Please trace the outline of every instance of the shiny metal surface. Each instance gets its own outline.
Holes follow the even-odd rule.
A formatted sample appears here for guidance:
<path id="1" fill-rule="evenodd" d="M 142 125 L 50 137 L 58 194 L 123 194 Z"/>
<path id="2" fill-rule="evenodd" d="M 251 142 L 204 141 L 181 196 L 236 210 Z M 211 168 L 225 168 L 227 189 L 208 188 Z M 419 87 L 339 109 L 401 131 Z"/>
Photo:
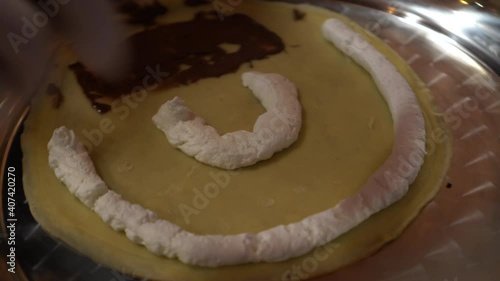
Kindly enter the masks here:
<path id="1" fill-rule="evenodd" d="M 349 1 L 340 1 L 365 7 L 395 15 L 406 19 L 414 25 L 423 26 L 442 34 L 452 39 L 459 44 L 464 51 L 476 57 L 478 61 L 484 64 L 498 74 L 500 74 L 500 1 L 490 1 L 484 0 L 480 1 L 458 0 L 405 0 L 401 1 L 395 0 L 353 0 Z M 321 0 L 310 0 L 306 1 L 296 0 L 284 0 L 290 2 L 307 2 L 312 4 L 324 6 L 336 10 L 339 6 L 337 1 Z M 366 27 L 370 30 L 377 27 Z"/>
<path id="2" fill-rule="evenodd" d="M 451 130 L 454 140 L 454 155 L 447 181 L 452 185 L 448 188 L 444 188 L 400 238 L 369 258 L 332 274 L 316 279 L 323 281 L 343 280 L 404 281 L 458 281 L 467 280 L 490 281 L 500 280 L 500 270 L 497 253 L 500 248 L 500 80 L 498 75 L 500 68 L 500 29 L 497 6 L 489 1 L 359 1 L 346 2 L 328 1 L 310 1 L 342 13 L 381 38 L 407 61 L 430 89 Z M 18 219 L 16 252 L 18 260 L 17 272 L 22 272 L 27 276 L 0 273 L 0 280 L 83 280 L 116 281 L 135 280 L 130 277 L 103 267 L 76 253 L 67 246 L 49 237 L 32 218 L 20 187 L 16 194 Z M 9 144 L 26 107 L 21 96 L 0 94 L 0 137 L 2 141 L 0 151 L 11 150 L 11 155 L 7 165 L 21 170 L 19 141 L 14 139 L 12 149 Z M 0 239 L 0 247 L 5 248 L 5 234 Z M 5 207 L 5 188 L 2 188 L 2 201 Z M 469 13 L 474 14 L 473 21 L 469 21 Z M 4 265 L 5 253 L 0 258 Z M 6 165 L 2 164 L 1 173 Z M 5 233 L 5 224 L 1 229 Z"/>

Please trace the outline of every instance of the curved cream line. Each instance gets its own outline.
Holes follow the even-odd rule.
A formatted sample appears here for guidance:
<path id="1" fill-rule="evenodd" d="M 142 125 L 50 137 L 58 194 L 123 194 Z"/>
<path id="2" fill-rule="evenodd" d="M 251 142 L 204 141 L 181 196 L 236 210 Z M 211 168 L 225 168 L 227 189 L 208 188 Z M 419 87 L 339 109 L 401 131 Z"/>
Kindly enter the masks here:
<path id="1" fill-rule="evenodd" d="M 280 225 L 255 234 L 245 233 L 234 235 L 198 235 L 187 231 L 165 220 L 158 219 L 154 213 L 122 199 L 119 195 L 108 189 L 97 174 L 89 157 L 72 131 L 64 127 L 56 129 L 48 145 L 50 165 L 59 179 L 66 184 L 69 190 L 116 230 L 124 230 L 128 238 L 137 243 L 143 244 L 152 252 L 172 258 L 176 257 L 184 263 L 202 266 L 213 267 L 253 262 L 276 262 L 303 255 L 316 247 L 329 242 L 351 229 L 370 216 L 400 199 L 406 192 L 420 170 L 425 152 L 425 135 L 424 120 L 416 98 L 408 84 L 389 61 L 373 47 L 341 21 L 330 18 L 323 25 L 324 36 L 370 72 L 388 104 L 394 120 L 394 145 L 391 155 L 379 169 L 370 177 L 357 194 L 343 200 L 334 207 L 306 218 L 301 221 L 287 225 Z M 356 45 L 363 42 L 361 47 Z"/>
<path id="2" fill-rule="evenodd" d="M 301 126 L 301 106 L 298 100 L 298 94 L 295 85 L 279 74 L 267 74 L 256 72 L 247 72 L 242 75 L 243 85 L 250 88 L 255 96 L 260 100 L 267 112 L 259 116 L 254 125 L 253 132 L 241 130 L 221 135 L 213 127 L 206 124 L 204 119 L 192 112 L 180 98 L 176 97 L 162 105 L 153 119 L 158 128 L 164 132 L 168 140 L 173 147 L 178 148 L 188 155 L 192 156 L 200 162 L 224 169 L 234 169 L 252 165 L 259 161 L 269 159 L 275 153 L 288 147 L 297 140 Z"/>

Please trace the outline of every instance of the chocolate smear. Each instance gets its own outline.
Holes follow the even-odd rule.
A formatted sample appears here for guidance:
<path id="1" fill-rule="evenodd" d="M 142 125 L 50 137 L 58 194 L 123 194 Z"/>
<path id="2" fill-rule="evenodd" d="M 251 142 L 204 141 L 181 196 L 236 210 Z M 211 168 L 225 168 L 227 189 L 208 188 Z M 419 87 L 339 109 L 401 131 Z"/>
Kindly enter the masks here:
<path id="1" fill-rule="evenodd" d="M 304 19 L 306 15 L 306 13 L 297 9 L 293 9 L 293 18 L 295 21 L 299 21 Z"/>
<path id="2" fill-rule="evenodd" d="M 284 45 L 280 37 L 246 15 L 236 14 L 226 17 L 222 23 L 215 12 L 199 12 L 193 20 L 157 26 L 132 35 L 128 40 L 128 44 L 132 47 L 133 53 L 132 66 L 126 77 L 117 83 L 110 83 L 98 78 L 82 64 L 78 62 L 70 66 L 87 97 L 91 100 L 93 106 L 102 113 L 110 110 L 102 106 L 103 99 L 110 101 L 130 93 L 139 87 L 143 87 L 149 90 L 176 87 L 182 85 L 188 85 L 202 79 L 212 77 L 219 77 L 225 74 L 237 71 L 241 64 L 256 60 L 263 59 L 270 55 L 279 53 L 284 50 Z"/>

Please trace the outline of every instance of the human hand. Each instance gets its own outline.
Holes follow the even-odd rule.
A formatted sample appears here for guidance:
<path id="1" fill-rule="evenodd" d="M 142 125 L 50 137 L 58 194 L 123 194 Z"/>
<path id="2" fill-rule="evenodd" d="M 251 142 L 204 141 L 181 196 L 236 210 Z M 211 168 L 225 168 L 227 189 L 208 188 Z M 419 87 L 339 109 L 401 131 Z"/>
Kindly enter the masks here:
<path id="1" fill-rule="evenodd" d="M 10 0 L 1 0 L 0 8 L 0 91 L 13 91 L 30 97 L 43 78 L 54 49 L 55 42 L 61 39 L 68 41 L 81 61 L 96 74 L 108 79 L 116 78 L 124 67 L 127 50 L 122 44 L 125 33 L 123 28 L 115 20 L 112 9 L 107 1 L 97 0 L 38 0 L 32 1 Z"/>

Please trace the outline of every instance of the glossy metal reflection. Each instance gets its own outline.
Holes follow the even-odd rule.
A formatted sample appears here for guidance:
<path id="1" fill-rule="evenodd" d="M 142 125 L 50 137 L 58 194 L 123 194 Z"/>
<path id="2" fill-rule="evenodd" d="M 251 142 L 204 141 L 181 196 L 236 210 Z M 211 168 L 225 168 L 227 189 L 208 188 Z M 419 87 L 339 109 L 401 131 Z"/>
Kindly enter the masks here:
<path id="1" fill-rule="evenodd" d="M 430 280 L 450 280 L 475 277 L 493 270 L 487 264 L 495 266 L 496 250 L 495 246 L 499 246 L 500 234 L 488 229 L 500 226 L 500 211 L 495 215 L 492 205 L 500 197 L 499 152 L 498 140 L 500 136 L 500 98 L 498 94 L 499 79 L 490 69 L 500 70 L 499 53 L 499 38 L 500 26 L 497 7 L 489 1 L 449 0 L 391 1 L 358 0 L 348 1 L 310 0 L 311 3 L 328 7 L 344 14 L 365 27 L 370 27 L 373 22 L 379 24 L 376 35 L 382 38 L 404 58 L 431 90 L 441 111 L 461 122 L 458 128 L 454 130 L 454 122 L 449 124 L 455 137 L 455 157 L 449 180 L 453 182 L 453 188 L 443 190 L 404 235 L 375 256 L 356 265 L 323 278 L 320 280 L 368 280 L 361 275 L 369 275 L 369 280 L 384 280 L 384 274 L 393 277 L 403 274 L 415 274 L 407 277 L 424 276 Z M 17 249 L 23 259 L 17 270 L 24 270 L 27 276 L 37 276 L 36 280 L 44 281 L 53 280 L 134 280 L 129 277 L 103 267 L 80 255 L 46 234 L 31 217 L 27 203 L 19 207 L 22 224 L 18 231 L 20 242 Z M 0 93 L 0 150 L 3 154 L 8 149 L 27 106 L 14 93 Z M 461 260 L 463 256 L 471 259 L 480 257 L 485 263 L 468 264 Z M 430 239 L 416 243 L 426 235 L 433 235 Z M 451 256 L 447 254 L 449 249 L 461 256 Z M 475 269 L 477 274 L 461 275 Z M 448 263 L 441 257 L 449 257 Z M 450 258 L 455 263 L 450 267 Z M 289 0 L 293 2 L 305 2 L 298 0 Z"/>

